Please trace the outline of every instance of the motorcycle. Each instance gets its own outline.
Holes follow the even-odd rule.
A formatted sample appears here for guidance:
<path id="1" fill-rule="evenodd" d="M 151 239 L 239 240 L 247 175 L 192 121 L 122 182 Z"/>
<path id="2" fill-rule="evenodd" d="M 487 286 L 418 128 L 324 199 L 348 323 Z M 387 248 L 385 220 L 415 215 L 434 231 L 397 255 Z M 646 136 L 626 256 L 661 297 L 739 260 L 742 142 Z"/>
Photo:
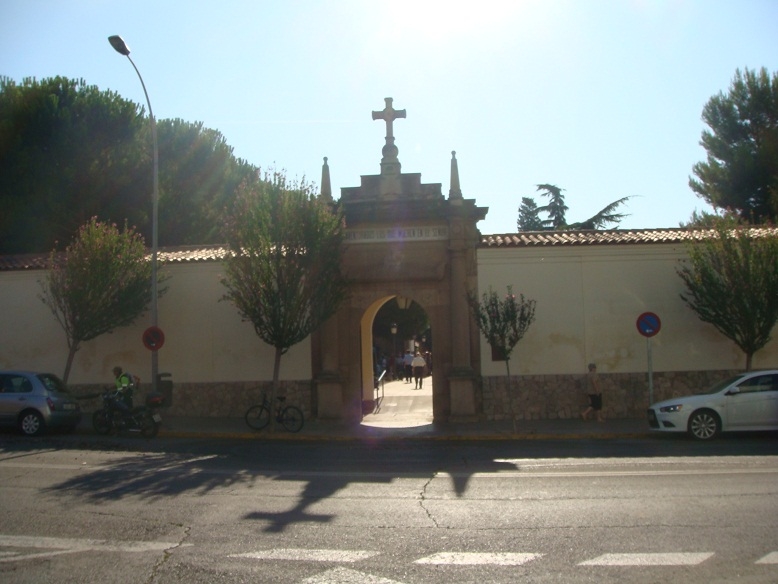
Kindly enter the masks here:
<path id="1" fill-rule="evenodd" d="M 114 390 L 109 390 L 102 394 L 103 407 L 94 412 L 92 419 L 94 429 L 98 434 L 107 435 L 114 431 L 118 434 L 139 433 L 145 438 L 152 438 L 157 435 L 161 421 L 161 416 L 155 409 L 163 405 L 164 398 L 162 394 L 153 392 L 147 394 L 145 406 L 132 407 L 132 388 L 121 388 Z"/>

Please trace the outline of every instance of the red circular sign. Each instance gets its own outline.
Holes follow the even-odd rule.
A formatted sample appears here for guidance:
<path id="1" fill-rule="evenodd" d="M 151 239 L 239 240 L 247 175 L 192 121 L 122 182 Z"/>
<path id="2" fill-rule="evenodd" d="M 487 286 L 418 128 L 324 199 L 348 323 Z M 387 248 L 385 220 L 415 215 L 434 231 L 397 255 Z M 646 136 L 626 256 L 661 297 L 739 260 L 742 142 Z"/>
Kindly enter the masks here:
<path id="1" fill-rule="evenodd" d="M 165 336 L 162 330 L 156 326 L 151 326 L 144 331 L 142 338 L 144 346 L 151 351 L 158 351 L 164 344 Z"/>
<path id="2" fill-rule="evenodd" d="M 661 320 L 657 315 L 651 312 L 644 312 L 638 318 L 636 324 L 638 330 L 640 334 L 646 337 L 651 337 L 657 334 L 661 328 Z"/>

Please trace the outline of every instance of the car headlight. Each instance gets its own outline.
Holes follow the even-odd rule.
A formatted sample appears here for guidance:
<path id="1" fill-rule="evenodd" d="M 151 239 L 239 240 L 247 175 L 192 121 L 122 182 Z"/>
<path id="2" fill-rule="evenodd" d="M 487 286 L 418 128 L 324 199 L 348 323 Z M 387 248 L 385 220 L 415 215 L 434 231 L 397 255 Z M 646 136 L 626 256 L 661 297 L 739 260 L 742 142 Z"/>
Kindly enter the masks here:
<path id="1" fill-rule="evenodd" d="M 660 412 L 665 413 L 673 413 L 678 412 L 682 410 L 683 406 L 682 404 L 676 404 L 672 405 L 663 407 L 660 408 Z"/>

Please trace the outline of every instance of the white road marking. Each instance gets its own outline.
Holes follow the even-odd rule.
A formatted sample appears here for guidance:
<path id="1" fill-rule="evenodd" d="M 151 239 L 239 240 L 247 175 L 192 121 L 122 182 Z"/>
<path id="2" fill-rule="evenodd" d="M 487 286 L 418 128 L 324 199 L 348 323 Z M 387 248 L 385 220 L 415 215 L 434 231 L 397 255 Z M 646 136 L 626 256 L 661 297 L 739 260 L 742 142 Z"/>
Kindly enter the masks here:
<path id="1" fill-rule="evenodd" d="M 25 553 L 4 552 L 0 553 L 0 563 L 9 562 L 88 551 L 119 552 L 139 552 L 164 551 L 179 547 L 188 547 L 194 544 L 181 544 L 173 542 L 101 540 L 97 539 L 69 538 L 0 535 L 0 546 L 27 548 L 46 549 L 51 551 L 25 554 Z"/>
<path id="2" fill-rule="evenodd" d="M 605 554 L 596 558 L 579 563 L 580 566 L 685 566 L 698 565 L 715 554 L 711 552 L 704 553 L 621 553 Z"/>
<path id="3" fill-rule="evenodd" d="M 544 554 L 528 553 L 469 553 L 441 552 L 415 561 L 414 563 L 421 564 L 444 565 L 495 565 L 512 566 L 524 564 L 542 556 Z"/>
<path id="4" fill-rule="evenodd" d="M 778 564 L 778 552 L 771 552 L 756 562 L 758 564 Z"/>
<path id="5" fill-rule="evenodd" d="M 401 582 L 360 572 L 346 568 L 338 567 L 309 578 L 303 581 L 302 584 L 402 584 Z"/>
<path id="6" fill-rule="evenodd" d="M 328 562 L 351 563 L 363 560 L 379 554 L 381 552 L 354 550 L 314 549 L 302 549 L 288 548 L 286 549 L 276 549 L 262 550 L 238 554 L 232 554 L 227 557 L 236 558 L 238 557 L 265 560 L 284 560 L 318 562 Z"/>

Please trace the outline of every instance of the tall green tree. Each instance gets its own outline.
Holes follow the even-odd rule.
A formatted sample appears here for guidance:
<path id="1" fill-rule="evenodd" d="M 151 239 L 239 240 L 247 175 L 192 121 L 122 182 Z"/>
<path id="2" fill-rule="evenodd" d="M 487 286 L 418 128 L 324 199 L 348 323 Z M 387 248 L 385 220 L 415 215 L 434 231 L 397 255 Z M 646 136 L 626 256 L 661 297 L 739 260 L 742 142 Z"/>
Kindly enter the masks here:
<path id="1" fill-rule="evenodd" d="M 57 77 L 43 80 L 25 79 L 20 85 L 3 76 L 0 80 L 0 209 L 0 250 L 5 253 L 24 252 L 40 252 L 51 249 L 57 241 L 70 241 L 80 226 L 94 216 L 137 225 L 145 217 L 139 210 L 151 206 L 141 204 L 151 191 L 151 173 L 148 172 L 148 190 L 140 178 L 145 156 L 137 137 L 143 130 L 144 124 L 139 107 L 111 92 L 102 92 L 83 81 Z"/>
<path id="2" fill-rule="evenodd" d="M 563 189 L 551 184 L 538 184 L 536 190 L 541 191 L 541 195 L 549 199 L 549 203 L 539 208 L 539 211 L 547 213 L 550 218 L 542 222 L 545 229 L 562 229 L 566 227 L 566 213 L 569 208 L 565 203 L 565 198 L 562 193 Z"/>
<path id="3" fill-rule="evenodd" d="M 233 149 L 219 131 L 207 128 L 200 122 L 193 123 L 178 119 L 171 119 L 158 122 L 160 178 L 160 214 L 159 221 L 162 228 L 159 234 L 160 245 L 171 245 L 216 243 L 222 241 L 221 218 L 225 208 L 229 206 L 239 185 L 244 182 L 255 183 L 259 178 L 257 168 L 234 156 Z"/>
<path id="4" fill-rule="evenodd" d="M 615 211 L 631 197 L 623 197 L 611 203 L 592 216 L 584 221 L 568 224 L 566 217 L 568 207 L 565 202 L 565 197 L 560 187 L 550 184 L 538 184 L 536 190 L 541 191 L 541 195 L 549 199 L 549 203 L 538 208 L 533 198 L 523 196 L 519 214 L 518 227 L 519 231 L 534 230 L 591 230 L 600 229 L 612 223 L 618 224 L 626 215 Z M 544 220 L 539 218 L 539 213 L 546 213 L 549 218 Z M 529 226 L 529 228 L 522 227 L 525 225 Z"/>
<path id="5" fill-rule="evenodd" d="M 251 322 L 258 336 L 275 350 L 271 403 L 275 403 L 279 382 L 281 358 L 291 347 L 305 339 L 336 311 L 348 293 L 348 283 L 341 271 L 342 246 L 345 236 L 345 227 L 342 213 L 314 194 L 310 186 L 304 182 L 289 182 L 282 172 L 266 173 L 260 182 L 240 186 L 235 203 L 227 218 L 225 231 L 230 253 L 225 260 L 226 275 L 222 282 L 228 290 L 224 298 L 234 304 L 243 318 Z"/>
<path id="6" fill-rule="evenodd" d="M 41 80 L 27 79 L 18 84 L 7 78 L 0 79 L 0 253 L 42 252 L 51 249 L 57 241 L 68 241 L 90 217 L 121 224 L 126 221 L 151 241 L 152 152 L 149 120 L 143 107 L 80 80 L 57 77 Z M 160 198 L 159 205 L 159 244 L 164 245 L 216 243 L 221 241 L 220 218 L 224 208 L 229 205 L 239 184 L 258 181 L 257 168 L 237 158 L 221 134 L 198 123 L 175 120 L 158 120 Z"/>
<path id="7" fill-rule="evenodd" d="M 67 382 L 75 355 L 82 343 L 132 323 L 145 312 L 151 299 L 151 263 L 147 261 L 143 237 L 125 225 L 121 231 L 116 225 L 103 223 L 93 218 L 80 228 L 73 242 L 61 254 L 54 250 L 50 257 L 50 269 L 41 285 L 42 291 L 40 298 L 49 308 L 66 333 L 68 352 L 63 379 Z M 160 288 L 160 296 L 165 290 Z"/>
<path id="8" fill-rule="evenodd" d="M 702 321 L 710 323 L 725 336 L 731 340 L 746 354 L 746 370 L 751 370 L 753 355 L 770 341 L 771 333 L 778 319 L 778 232 L 774 229 L 737 227 L 731 222 L 720 222 L 713 237 L 688 245 L 689 261 L 677 270 L 686 287 L 686 291 L 680 296 Z"/>
<path id="9" fill-rule="evenodd" d="M 478 327 L 495 354 L 499 355 L 505 362 L 509 405 L 515 429 L 515 413 L 512 409 L 510 368 L 509 364 L 512 351 L 525 334 L 535 318 L 536 300 L 526 299 L 522 293 L 517 300 L 511 286 L 507 286 L 507 295 L 501 299 L 497 293 L 490 287 L 488 292 L 483 293 L 481 300 L 472 292 L 468 294 L 467 300 Z"/>
<path id="10" fill-rule="evenodd" d="M 707 160 L 693 165 L 694 178 L 689 177 L 689 186 L 699 196 L 718 209 L 734 211 L 747 221 L 756 224 L 778 220 L 778 73 L 769 74 L 765 67 L 758 70 L 737 70 L 727 93 L 721 92 L 710 99 L 703 108 L 702 119 L 709 128 L 703 131 L 700 143 L 707 151 Z"/>
<path id="11" fill-rule="evenodd" d="M 517 224 L 518 231 L 539 231 L 544 229 L 543 221 L 539 216 L 540 209 L 538 207 L 534 199 L 527 197 L 522 197 Z"/>

